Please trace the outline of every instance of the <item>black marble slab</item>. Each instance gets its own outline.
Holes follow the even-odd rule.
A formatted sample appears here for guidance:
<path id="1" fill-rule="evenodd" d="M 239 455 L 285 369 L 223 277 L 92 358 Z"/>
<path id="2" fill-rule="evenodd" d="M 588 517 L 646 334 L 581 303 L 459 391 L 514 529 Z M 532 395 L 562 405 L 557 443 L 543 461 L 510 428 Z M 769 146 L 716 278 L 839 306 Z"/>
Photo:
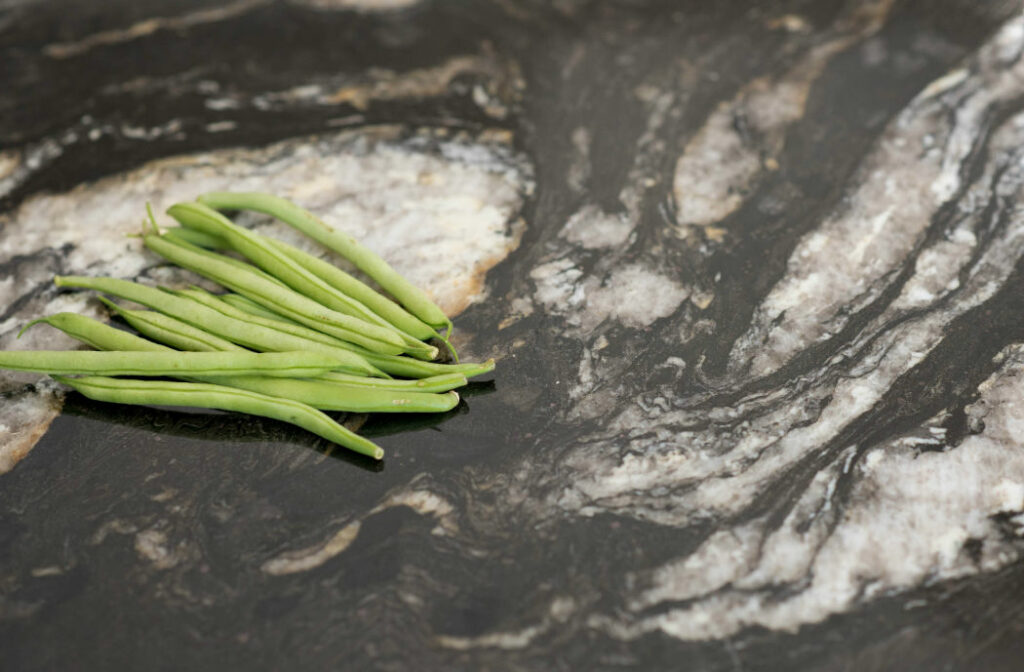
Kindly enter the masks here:
<path id="1" fill-rule="evenodd" d="M 58 309 L 104 315 L 96 299 L 52 287 L 54 273 L 108 274 L 151 282 L 189 282 L 126 240 L 148 199 L 161 206 L 215 187 L 277 190 L 350 225 L 456 314 L 456 343 L 465 358 L 497 358 L 497 372 L 470 387 L 459 407 L 442 417 L 345 417 L 388 451 L 382 464 L 345 454 L 290 426 L 245 416 L 98 405 L 30 374 L 0 377 L 0 669 L 369 669 L 1018 670 L 1024 667 L 1024 23 L 1017 0 L 774 0 L 767 2 L 332 0 L 142 1 L 0 0 L 0 348 L 70 346 L 40 327 L 15 340 L 25 322 Z"/>

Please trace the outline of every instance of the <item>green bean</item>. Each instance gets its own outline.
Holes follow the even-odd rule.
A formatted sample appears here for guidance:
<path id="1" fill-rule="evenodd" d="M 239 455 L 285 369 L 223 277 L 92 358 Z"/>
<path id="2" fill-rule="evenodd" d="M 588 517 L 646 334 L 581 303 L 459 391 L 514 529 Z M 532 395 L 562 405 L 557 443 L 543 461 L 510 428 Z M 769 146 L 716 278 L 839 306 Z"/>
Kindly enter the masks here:
<path id="1" fill-rule="evenodd" d="M 1 351 L 0 356 L 0 368 L 54 374 L 145 375 L 161 376 L 186 375 L 192 376 L 239 375 L 263 375 L 275 377 L 312 377 L 337 368 L 337 359 L 328 355 L 306 351 L 275 353 L 230 352 L 148 352 L 38 351 Z"/>
<path id="2" fill-rule="evenodd" d="M 197 247 L 209 250 L 230 250 L 230 246 L 223 237 L 209 234 L 191 228 L 179 227 L 170 227 L 163 230 L 164 235 L 170 238 L 188 243 Z"/>
<path id="3" fill-rule="evenodd" d="M 278 330 L 270 329 L 247 320 L 235 319 L 183 297 L 125 280 L 76 276 L 58 276 L 53 279 L 57 286 L 90 289 L 102 292 L 144 305 L 243 346 L 262 351 L 281 351 L 304 350 L 331 355 L 339 360 L 339 370 L 360 375 L 387 377 L 381 370 L 372 365 L 361 355 L 352 350 L 293 336 Z"/>
<path id="4" fill-rule="evenodd" d="M 126 309 L 103 297 L 98 298 L 140 333 L 154 340 L 171 346 L 179 350 L 216 352 L 221 351 L 246 352 L 245 348 L 174 318 L 155 311 L 140 311 Z"/>
<path id="5" fill-rule="evenodd" d="M 194 286 L 185 290 L 177 290 L 175 294 L 200 304 L 210 309 L 218 311 L 224 315 L 240 321 L 245 321 L 257 326 L 270 329 L 309 341 L 331 346 L 362 355 L 370 351 L 353 344 L 293 322 L 285 318 L 271 318 L 252 313 L 245 309 L 235 307 L 203 289 Z"/>
<path id="6" fill-rule="evenodd" d="M 382 354 L 397 354 L 412 349 L 393 331 L 329 309 L 298 293 L 270 282 L 255 274 L 246 273 L 196 252 L 193 246 L 173 242 L 159 236 L 147 235 L 143 237 L 147 247 L 176 264 L 193 271 L 305 325 Z M 422 343 L 422 348 L 431 348 Z"/>
<path id="7" fill-rule="evenodd" d="M 166 212 L 184 227 L 224 238 L 232 248 L 246 257 L 254 264 L 283 282 L 296 291 L 336 311 L 385 327 L 394 329 L 402 336 L 418 344 L 415 339 L 385 320 L 360 302 L 341 292 L 299 264 L 263 237 L 233 223 L 218 212 L 198 202 L 174 204 Z"/>
<path id="8" fill-rule="evenodd" d="M 384 380 L 330 373 L 315 380 L 286 380 L 256 376 L 187 377 L 194 382 L 204 382 L 238 388 L 299 401 L 321 410 L 357 412 L 385 412 L 426 413 L 445 412 L 458 404 L 458 396 L 453 393 L 445 395 L 428 394 L 434 392 L 445 392 L 466 383 L 466 378 L 456 375 L 437 377 L 445 380 L 407 381 Z M 26 328 L 40 322 L 45 322 L 101 350 L 156 351 L 169 352 L 168 348 L 83 316 L 69 313 L 63 313 L 31 322 Z M 375 380 L 379 384 L 369 384 Z M 185 323 L 178 323 L 177 328 Z"/>
<path id="9" fill-rule="evenodd" d="M 235 293 L 227 293 L 217 296 L 221 301 L 239 310 L 258 316 L 265 318 L 298 325 L 299 324 L 290 320 L 271 311 L 243 296 Z"/>
<path id="10" fill-rule="evenodd" d="M 369 387 L 399 391 L 411 391 L 437 393 L 452 390 L 466 385 L 468 381 L 462 373 L 449 373 L 420 379 L 406 380 L 390 379 L 386 380 L 365 378 L 332 372 L 321 375 L 319 379 L 340 383 L 348 386 Z"/>
<path id="11" fill-rule="evenodd" d="M 493 359 L 482 363 L 468 363 L 446 364 L 414 360 L 407 357 L 383 355 L 373 353 L 354 345 L 339 341 L 325 334 L 308 329 L 281 316 L 263 317 L 264 310 L 255 309 L 245 303 L 234 302 L 234 307 L 241 311 L 240 319 L 254 320 L 254 323 L 274 329 L 280 329 L 301 337 L 346 349 L 358 354 L 382 371 L 388 374 L 418 379 L 455 373 L 462 374 L 468 378 L 488 373 L 496 367 Z"/>
<path id="12" fill-rule="evenodd" d="M 434 304 L 424 292 L 407 281 L 393 269 L 379 256 L 358 242 L 353 237 L 335 229 L 302 208 L 282 198 L 260 193 L 212 192 L 200 196 L 197 201 L 217 210 L 251 210 L 264 213 L 277 218 L 343 256 L 388 292 L 411 313 L 427 324 L 438 329 L 451 329 L 451 322 L 439 307 Z"/>
<path id="13" fill-rule="evenodd" d="M 160 235 L 165 239 L 188 248 L 197 255 L 202 256 L 209 260 L 229 265 L 242 272 L 258 276 L 283 288 L 289 287 L 277 278 L 254 265 L 226 255 L 217 254 L 201 247 L 194 245 L 188 237 L 184 236 L 181 232 L 190 230 L 182 228 L 175 227 Z"/>
<path id="14" fill-rule="evenodd" d="M 34 325 L 41 323 L 47 324 L 95 348 L 102 350 L 127 351 L 167 351 L 171 349 L 130 333 L 75 313 L 63 312 L 31 321 L 19 332 L 18 337 Z"/>
<path id="15" fill-rule="evenodd" d="M 338 347 L 349 349 L 365 358 L 369 362 L 382 371 L 388 374 L 418 379 L 454 373 L 464 374 L 467 378 L 488 373 L 496 367 L 493 359 L 483 363 L 467 363 L 445 364 L 414 360 L 406 357 L 377 354 L 347 343 L 341 342 L 331 337 L 312 330 L 307 330 L 313 333 L 301 333 L 305 328 L 292 322 L 286 318 L 279 316 L 263 318 L 260 311 L 244 303 L 234 302 L 237 309 L 259 324 L 272 328 L 286 330 L 290 333 L 327 343 L 331 342 Z"/>
<path id="16" fill-rule="evenodd" d="M 389 374 L 410 378 L 422 378 L 451 373 L 460 373 L 469 378 L 488 373 L 495 369 L 495 361 L 491 359 L 481 363 L 466 363 L 448 364 L 420 361 L 405 357 L 390 356 L 365 352 L 361 353 L 366 360 L 381 370 Z"/>
<path id="17" fill-rule="evenodd" d="M 379 446 L 343 427 L 321 412 L 305 404 L 249 391 L 205 383 L 119 379 L 98 376 L 73 379 L 55 375 L 56 380 L 73 388 L 90 399 L 107 402 L 136 405 L 161 405 L 206 408 L 240 412 L 279 420 L 299 426 L 332 442 L 378 460 L 383 458 L 384 452 Z M 145 353 L 152 358 L 159 353 Z M 116 353 L 93 353 L 98 354 L 120 354 Z"/>
<path id="18" fill-rule="evenodd" d="M 393 301 L 359 280 L 332 264 L 282 241 L 265 236 L 259 236 L 264 240 L 282 252 L 310 272 L 338 290 L 351 297 L 365 306 L 398 329 L 424 341 L 437 336 L 436 331 Z M 167 235 L 175 235 L 197 246 L 210 249 L 233 249 L 228 241 L 220 236 L 215 236 L 192 229 L 178 228 L 167 229 Z"/>
<path id="19" fill-rule="evenodd" d="M 324 410 L 368 413 L 372 412 L 403 413 L 430 413 L 445 412 L 455 407 L 459 401 L 459 395 L 454 391 L 443 394 L 435 394 L 419 392 L 401 392 L 370 387 L 355 387 L 322 380 L 297 380 L 262 378 L 251 376 L 231 376 L 212 380 L 229 386 L 293 400 Z"/>

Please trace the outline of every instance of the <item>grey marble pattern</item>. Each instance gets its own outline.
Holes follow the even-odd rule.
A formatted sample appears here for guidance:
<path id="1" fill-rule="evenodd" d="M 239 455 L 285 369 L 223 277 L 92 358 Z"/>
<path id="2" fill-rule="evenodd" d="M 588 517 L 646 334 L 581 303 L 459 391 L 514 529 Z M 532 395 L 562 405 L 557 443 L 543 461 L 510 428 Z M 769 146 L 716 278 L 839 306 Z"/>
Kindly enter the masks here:
<path id="1" fill-rule="evenodd" d="M 0 374 L 0 647 L 10 668 L 381 669 L 1017 670 L 1024 659 L 1024 192 L 1024 20 L 1020 3 L 889 0 L 748 3 L 310 0 L 83 4 L 40 0 L 0 5 L 0 145 L 0 348 L 73 346 L 45 327 L 14 338 L 26 321 L 56 309 L 106 315 L 94 298 L 51 287 L 53 273 L 106 274 L 170 285 L 194 280 L 161 264 L 130 239 L 146 200 L 162 205 L 215 188 L 265 189 L 287 195 L 348 226 L 456 314 L 456 343 L 465 357 L 499 359 L 493 379 L 472 384 L 461 407 L 440 418 L 348 416 L 345 422 L 381 442 L 389 457 L 379 466 L 335 451 L 290 426 L 238 416 L 103 406 L 30 375 Z M 279 236 L 289 232 L 252 216 L 243 223 Z"/>

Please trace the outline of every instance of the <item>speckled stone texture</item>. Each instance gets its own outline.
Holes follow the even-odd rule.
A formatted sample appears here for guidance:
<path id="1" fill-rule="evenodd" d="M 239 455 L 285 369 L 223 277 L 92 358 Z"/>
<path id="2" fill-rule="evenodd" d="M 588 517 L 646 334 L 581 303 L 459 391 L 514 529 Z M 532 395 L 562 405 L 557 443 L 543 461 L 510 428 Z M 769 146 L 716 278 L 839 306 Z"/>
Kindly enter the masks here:
<path id="1" fill-rule="evenodd" d="M 143 251 L 133 238 L 148 200 L 160 207 L 214 188 L 259 189 L 290 196 L 365 240 L 457 316 L 455 342 L 465 358 L 498 358 L 496 373 L 470 386 L 460 407 L 442 417 L 346 416 L 344 422 L 381 442 L 389 457 L 380 465 L 338 452 L 292 426 L 234 415 L 98 405 L 33 375 L 0 373 L 0 649 L 3 669 L 758 670 L 1020 670 L 1024 654 L 1024 21 L 1019 0 L 685 2 L 358 0 L 0 1 L 0 348 L 76 347 L 45 325 L 14 338 L 26 321 L 59 309 L 106 316 L 95 297 L 52 287 L 54 273 L 102 274 L 176 286 L 196 281 Z M 273 235 L 291 235 L 261 216 L 239 221 Z"/>

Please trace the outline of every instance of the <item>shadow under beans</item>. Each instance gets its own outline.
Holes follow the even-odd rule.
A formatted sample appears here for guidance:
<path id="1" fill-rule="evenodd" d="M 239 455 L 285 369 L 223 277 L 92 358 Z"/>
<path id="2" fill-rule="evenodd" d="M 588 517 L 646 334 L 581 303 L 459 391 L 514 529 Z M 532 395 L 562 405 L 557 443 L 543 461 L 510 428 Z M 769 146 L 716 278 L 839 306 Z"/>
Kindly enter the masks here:
<path id="1" fill-rule="evenodd" d="M 328 441 L 293 425 L 272 419 L 207 409 L 190 408 L 186 409 L 163 407 L 108 404 L 91 400 L 73 391 L 66 396 L 63 412 L 66 414 L 121 426 L 202 441 L 238 443 L 285 443 L 303 446 L 326 456 L 340 460 L 371 472 L 383 471 L 384 463 L 348 450 L 341 449 Z M 336 414 L 334 418 L 351 430 L 357 418 L 346 414 Z"/>
<path id="2" fill-rule="evenodd" d="M 453 417 L 470 413 L 470 408 L 465 399 L 493 393 L 497 389 L 493 380 L 492 381 L 472 382 L 457 390 L 460 396 L 460 403 L 450 410 L 443 413 L 410 413 L 396 414 L 378 413 L 359 416 L 363 420 L 358 426 L 359 434 L 370 438 L 388 436 L 407 432 L 438 428 Z"/>
<path id="3" fill-rule="evenodd" d="M 63 410 L 65 414 L 136 429 L 196 440 L 233 443 L 282 442 L 303 446 L 329 457 L 343 461 L 371 472 L 383 471 L 385 461 L 378 461 L 339 447 L 305 430 L 277 420 L 209 409 L 123 405 L 97 402 L 72 391 L 66 396 Z M 441 414 L 366 414 L 332 413 L 327 414 L 349 429 L 369 438 L 395 435 L 405 432 L 436 428 L 453 417 L 470 412 L 465 398 L 489 394 L 496 389 L 493 381 L 471 383 L 459 390 L 461 401 L 455 408 Z"/>

